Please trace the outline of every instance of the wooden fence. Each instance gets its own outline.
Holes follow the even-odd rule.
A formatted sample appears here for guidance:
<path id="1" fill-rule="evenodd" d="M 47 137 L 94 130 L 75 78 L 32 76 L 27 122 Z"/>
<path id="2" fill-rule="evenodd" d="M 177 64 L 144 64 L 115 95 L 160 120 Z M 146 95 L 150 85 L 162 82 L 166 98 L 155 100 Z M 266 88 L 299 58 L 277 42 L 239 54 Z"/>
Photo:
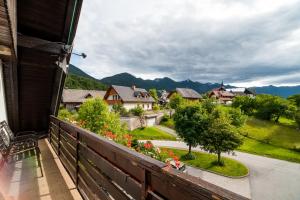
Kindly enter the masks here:
<path id="1" fill-rule="evenodd" d="M 80 192 L 84 199 L 112 199 L 121 200 L 126 199 L 157 200 L 170 199 L 178 200 L 201 199 L 212 199 L 216 200 L 223 199 L 227 200 L 236 199 L 244 200 L 245 198 L 236 194 L 202 180 L 170 168 L 164 163 L 141 154 L 122 146 L 86 130 L 60 120 L 55 117 L 51 116 L 49 130 L 49 141 Z"/>

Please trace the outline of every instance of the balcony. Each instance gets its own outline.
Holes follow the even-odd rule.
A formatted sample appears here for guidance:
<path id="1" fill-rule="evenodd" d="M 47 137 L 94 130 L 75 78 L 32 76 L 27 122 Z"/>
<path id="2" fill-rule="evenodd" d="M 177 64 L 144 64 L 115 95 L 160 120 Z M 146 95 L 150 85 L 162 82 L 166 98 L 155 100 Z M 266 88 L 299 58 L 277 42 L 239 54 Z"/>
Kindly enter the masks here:
<path id="1" fill-rule="evenodd" d="M 45 199 L 82 199 L 78 191 L 63 166 L 59 159 L 51 147 L 49 142 L 46 138 L 39 141 L 39 145 L 41 152 L 42 175 L 39 167 L 38 166 L 34 151 L 24 154 L 19 155 L 16 161 L 11 162 L 3 167 L 0 172 L 0 195 L 1 193 L 0 199 L 20 199 L 24 200 Z"/>

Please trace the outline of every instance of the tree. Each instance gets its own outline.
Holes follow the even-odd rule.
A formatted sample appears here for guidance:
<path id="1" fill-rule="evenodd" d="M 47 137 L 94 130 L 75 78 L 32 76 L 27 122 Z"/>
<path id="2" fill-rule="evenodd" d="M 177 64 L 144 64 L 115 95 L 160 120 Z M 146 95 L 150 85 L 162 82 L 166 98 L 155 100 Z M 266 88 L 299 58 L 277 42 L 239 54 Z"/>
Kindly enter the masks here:
<path id="1" fill-rule="evenodd" d="M 263 94 L 265 95 L 259 95 L 256 97 L 257 107 L 257 111 L 256 113 L 257 117 L 261 118 L 262 119 L 269 120 L 274 119 L 276 123 L 277 121 L 278 123 L 280 116 L 281 116 L 285 115 L 286 111 L 288 108 L 289 102 L 281 97 L 277 96 L 269 95 Z"/>
<path id="2" fill-rule="evenodd" d="M 102 100 L 97 98 L 95 99 L 90 99 L 85 102 L 81 105 L 79 110 L 78 113 L 78 118 L 80 121 L 80 125 L 84 128 L 86 128 L 93 132 L 98 133 L 102 135 L 106 134 L 107 131 L 111 132 L 116 135 L 120 135 L 125 133 L 127 129 L 126 125 L 120 121 L 119 113 L 111 112 L 109 112 L 109 110 L 108 105 Z"/>
<path id="3" fill-rule="evenodd" d="M 186 156 L 187 159 L 193 159 L 194 157 L 191 152 L 191 147 L 193 147 L 197 146 L 199 142 L 199 138 L 201 138 L 201 136 L 205 131 L 207 128 L 209 123 L 209 119 L 205 109 L 202 108 L 200 104 L 196 104 L 192 105 L 188 105 L 180 107 L 178 107 L 174 115 L 175 129 L 178 134 L 184 141 L 189 147 L 189 151 L 187 155 Z"/>
<path id="4" fill-rule="evenodd" d="M 228 111 L 229 117 L 231 121 L 231 124 L 237 127 L 239 127 L 243 126 L 247 118 L 247 116 L 242 113 L 241 110 L 242 109 L 236 108 L 230 108 Z"/>
<path id="5" fill-rule="evenodd" d="M 219 165 L 224 165 L 221 161 L 221 153 L 224 152 L 228 152 L 228 153 L 232 151 L 242 144 L 242 141 L 240 136 L 236 133 L 236 129 L 231 125 L 231 121 L 224 114 L 220 113 L 216 114 L 213 114 L 209 117 L 211 117 L 210 122 L 208 129 L 202 134 L 200 140 L 199 139 L 200 144 L 204 150 L 208 151 L 208 152 L 217 154 L 218 158 L 217 163 Z"/>
<path id="6" fill-rule="evenodd" d="M 154 87 L 153 89 L 150 89 L 149 92 L 150 94 L 155 100 L 157 102 L 159 98 L 158 97 L 157 91 Z"/>
<path id="7" fill-rule="evenodd" d="M 94 99 L 90 99 L 86 101 L 81 105 L 79 110 L 78 113 L 78 119 L 80 120 L 83 127 L 88 129 L 93 132 L 97 132 L 101 131 L 106 123 L 109 113 L 108 105 L 102 100 L 98 98 Z"/>
<path id="8" fill-rule="evenodd" d="M 288 100 L 292 102 L 298 107 L 300 107 L 300 94 L 296 94 L 291 96 L 290 97 L 289 95 Z"/>
<path id="9" fill-rule="evenodd" d="M 256 101 L 255 99 L 248 96 L 238 96 L 234 98 L 232 105 L 232 107 L 239 108 L 246 114 L 251 116 L 256 108 Z"/>
<path id="10" fill-rule="evenodd" d="M 118 113 L 122 116 L 126 116 L 128 113 L 126 109 L 122 104 L 114 104 L 112 107 L 112 111 L 116 113 Z"/>
<path id="11" fill-rule="evenodd" d="M 65 108 L 60 108 L 58 114 L 58 118 L 60 119 L 69 121 L 72 116 L 72 114 Z"/>
<path id="12" fill-rule="evenodd" d="M 216 105 L 213 99 L 209 98 L 204 99 L 202 102 L 201 102 L 204 109 L 206 109 L 208 113 L 214 112 L 213 111 L 216 107 Z"/>
<path id="13" fill-rule="evenodd" d="M 184 100 L 181 95 L 180 95 L 176 93 L 171 96 L 169 104 L 171 108 L 176 110 L 178 108 L 183 104 Z"/>
<path id="14" fill-rule="evenodd" d="M 145 119 L 143 118 L 145 118 L 144 114 L 145 112 L 143 108 L 139 106 L 137 106 L 137 107 L 130 110 L 130 111 L 133 115 L 138 116 L 140 121 L 141 127 L 144 127 L 144 123 Z"/>

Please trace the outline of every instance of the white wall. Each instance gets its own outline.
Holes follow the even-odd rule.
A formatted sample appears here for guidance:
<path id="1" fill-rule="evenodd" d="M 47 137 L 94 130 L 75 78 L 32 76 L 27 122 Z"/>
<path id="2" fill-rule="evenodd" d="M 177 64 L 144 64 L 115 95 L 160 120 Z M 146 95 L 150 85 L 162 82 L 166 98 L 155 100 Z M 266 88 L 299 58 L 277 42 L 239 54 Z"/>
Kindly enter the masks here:
<path id="1" fill-rule="evenodd" d="M 152 103 L 125 103 L 123 104 L 124 108 L 126 108 L 128 110 L 135 108 L 139 105 L 139 106 L 143 108 L 143 104 L 144 106 L 144 110 L 152 110 Z"/>
<path id="2" fill-rule="evenodd" d="M 0 59 L 0 121 L 6 120 L 7 122 L 7 115 L 5 99 L 4 88 L 3 78 L 2 63 Z"/>

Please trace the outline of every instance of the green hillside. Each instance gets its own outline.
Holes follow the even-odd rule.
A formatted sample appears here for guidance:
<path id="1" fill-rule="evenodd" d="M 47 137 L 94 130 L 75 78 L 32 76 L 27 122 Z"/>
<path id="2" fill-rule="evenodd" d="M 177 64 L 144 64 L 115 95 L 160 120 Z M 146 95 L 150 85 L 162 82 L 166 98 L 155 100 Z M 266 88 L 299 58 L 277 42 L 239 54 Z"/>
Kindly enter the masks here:
<path id="1" fill-rule="evenodd" d="M 95 90 L 106 90 L 107 88 L 107 86 L 94 79 L 90 78 L 88 78 L 72 74 L 68 74 L 65 83 L 65 88 L 70 89 L 78 89 Z"/>

